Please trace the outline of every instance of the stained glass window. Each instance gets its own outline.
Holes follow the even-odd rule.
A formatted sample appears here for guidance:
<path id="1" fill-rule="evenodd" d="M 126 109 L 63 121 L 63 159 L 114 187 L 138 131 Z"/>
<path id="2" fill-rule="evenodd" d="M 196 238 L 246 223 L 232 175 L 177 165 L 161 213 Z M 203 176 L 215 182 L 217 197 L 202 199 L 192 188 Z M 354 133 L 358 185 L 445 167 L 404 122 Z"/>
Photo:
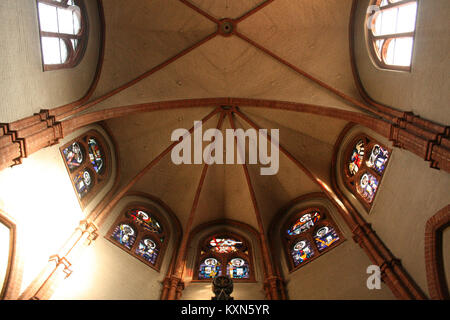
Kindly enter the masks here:
<path id="1" fill-rule="evenodd" d="M 364 135 L 356 138 L 349 145 L 344 157 L 346 164 L 344 179 L 346 185 L 364 205 L 368 209 L 370 209 L 379 188 L 383 176 L 387 167 L 390 157 L 390 150 L 368 136 Z"/>
<path id="2" fill-rule="evenodd" d="M 377 191 L 379 182 L 378 181 L 372 174 L 368 173 L 364 173 L 361 177 L 358 185 L 357 186 L 357 190 L 360 195 L 368 202 L 370 203 L 373 201 L 375 194 Z"/>
<path id="3" fill-rule="evenodd" d="M 237 279 L 248 279 L 249 277 L 249 266 L 247 262 L 244 259 L 240 258 L 233 258 L 228 262 L 227 267 L 227 274 L 230 278 Z"/>
<path id="4" fill-rule="evenodd" d="M 385 69 L 402 70 L 406 71 L 410 70 L 412 59 L 414 41 L 417 10 L 417 1 L 407 0 L 373 0 L 369 8 L 366 20 L 366 26 L 368 30 L 368 35 L 367 37 L 369 50 L 374 62 L 378 66 Z"/>
<path id="5" fill-rule="evenodd" d="M 80 61 L 84 53 L 87 42 L 87 25 L 84 0 L 37 0 L 41 42 L 42 59 L 44 67 L 44 71 L 75 67 Z"/>
<path id="6" fill-rule="evenodd" d="M 138 246 L 136 249 L 136 254 L 143 257 L 143 258 L 149 262 L 154 265 L 156 261 L 158 254 L 158 249 L 156 243 L 152 240 L 147 238 L 140 241 Z"/>
<path id="7" fill-rule="evenodd" d="M 298 266 L 301 263 L 311 258 L 314 254 L 314 252 L 311 247 L 308 240 L 301 240 L 294 244 L 291 250 L 291 253 L 294 264 L 294 266 Z"/>
<path id="8" fill-rule="evenodd" d="M 321 217 L 320 212 L 316 211 L 315 211 L 304 214 L 292 225 L 292 227 L 286 232 L 290 235 L 297 235 L 309 229 L 315 225 L 320 219 Z"/>
<path id="9" fill-rule="evenodd" d="M 67 148 L 63 149 L 63 152 L 67 166 L 72 171 L 77 168 L 81 165 L 84 159 L 84 153 L 82 148 L 78 142 L 74 142 L 69 146 Z"/>
<path id="10" fill-rule="evenodd" d="M 135 229 L 128 224 L 119 224 L 115 229 L 112 236 L 115 240 L 128 249 L 131 249 L 136 239 L 136 233 Z"/>
<path id="11" fill-rule="evenodd" d="M 110 229 L 108 239 L 121 248 L 131 255 L 147 265 L 159 271 L 162 262 L 163 254 L 167 245 L 167 240 L 169 237 L 168 231 L 163 228 L 162 217 L 153 210 L 151 210 L 144 204 L 137 203 L 128 205 L 117 218 L 115 222 Z"/>
<path id="12" fill-rule="evenodd" d="M 74 184 L 77 191 L 79 197 L 82 198 L 88 193 L 91 188 L 93 183 L 91 174 L 88 169 L 83 171 L 80 171 L 75 175 L 74 180 Z"/>
<path id="13" fill-rule="evenodd" d="M 92 199 L 99 190 L 105 185 L 110 174 L 111 168 L 108 161 L 109 150 L 101 134 L 94 129 L 68 143 L 60 148 L 61 154 L 64 161 L 81 207 L 84 208 Z"/>
<path id="14" fill-rule="evenodd" d="M 356 143 L 350 158 L 349 166 L 349 170 L 351 175 L 355 175 L 359 170 L 362 164 L 364 156 L 364 142 L 365 141 L 361 140 Z"/>
<path id="15" fill-rule="evenodd" d="M 388 162 L 389 152 L 381 146 L 377 144 L 373 146 L 372 151 L 366 163 L 366 164 L 369 168 L 373 168 L 375 170 L 380 174 L 382 174 L 386 166 L 387 160 Z"/>
<path id="16" fill-rule="evenodd" d="M 333 227 L 329 226 L 323 226 L 318 229 L 315 234 L 314 237 L 315 242 L 317 247 L 319 251 L 321 251 L 329 247 L 334 243 L 339 240 L 339 237 Z"/>
<path id="17" fill-rule="evenodd" d="M 220 264 L 220 263 L 217 259 L 213 258 L 207 258 L 203 260 L 203 261 L 200 265 L 198 278 L 201 279 L 211 279 L 217 276 L 221 275 Z"/>
<path id="18" fill-rule="evenodd" d="M 162 227 L 156 219 L 155 217 L 154 217 L 149 213 L 142 210 L 136 209 L 131 209 L 127 214 L 127 216 L 131 217 L 134 221 L 143 226 L 144 229 L 148 231 L 160 234 L 163 233 Z"/>
<path id="19" fill-rule="evenodd" d="M 210 250 L 219 253 L 226 253 L 237 252 L 238 248 L 242 247 L 242 242 L 234 239 L 226 238 L 216 238 L 212 237 L 214 238 L 210 240 L 209 244 Z"/>
<path id="20" fill-rule="evenodd" d="M 285 223 L 283 237 L 286 250 L 286 255 L 288 259 L 288 264 L 291 270 L 302 266 L 317 258 L 329 249 L 333 247 L 343 239 L 333 221 L 327 212 L 325 208 L 319 207 L 314 208 L 309 208 L 298 211 Z"/>
<path id="21" fill-rule="evenodd" d="M 100 150 L 99 144 L 97 142 L 95 138 L 90 138 L 88 142 L 89 148 L 89 157 L 94 169 L 97 173 L 101 172 L 103 169 L 103 163 L 104 163 L 101 151 Z"/>
<path id="22" fill-rule="evenodd" d="M 241 237 L 228 232 L 211 235 L 203 239 L 200 244 L 199 256 L 197 258 L 198 273 L 194 277 L 195 280 L 205 280 L 213 278 L 215 276 L 224 274 L 236 280 L 242 280 L 253 281 L 254 277 L 252 266 L 249 261 L 251 261 L 251 251 L 246 241 Z"/>

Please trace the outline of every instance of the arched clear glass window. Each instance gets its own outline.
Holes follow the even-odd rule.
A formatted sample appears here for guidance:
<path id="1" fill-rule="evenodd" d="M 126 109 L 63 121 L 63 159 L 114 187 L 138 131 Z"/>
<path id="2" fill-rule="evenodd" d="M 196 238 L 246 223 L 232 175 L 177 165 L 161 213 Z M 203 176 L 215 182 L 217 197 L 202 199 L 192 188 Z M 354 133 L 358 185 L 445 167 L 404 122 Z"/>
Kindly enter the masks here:
<path id="1" fill-rule="evenodd" d="M 344 153 L 343 164 L 343 178 L 347 187 L 369 211 L 370 210 L 378 190 L 387 165 L 390 158 L 391 151 L 370 137 L 365 135 L 360 135 L 355 138 L 347 147 Z"/>
<path id="2" fill-rule="evenodd" d="M 201 242 L 197 258 L 197 272 L 194 273 L 194 280 L 210 280 L 217 276 L 224 275 L 238 281 L 254 281 L 254 275 L 252 263 L 251 250 L 246 241 L 238 235 L 227 232 L 206 236 Z"/>
<path id="3" fill-rule="evenodd" d="M 318 207 L 313 208 L 308 208 L 297 212 L 292 215 L 282 229 L 282 236 L 284 243 L 288 265 L 291 271 L 295 270 L 315 259 L 332 248 L 343 241 L 343 237 L 328 213 L 324 208 Z"/>
<path id="4" fill-rule="evenodd" d="M 37 6 L 40 30 L 42 58 L 44 71 L 75 67 L 81 60 L 85 50 L 88 34 L 88 26 L 85 6 L 83 0 L 37 0 Z"/>
<path id="5" fill-rule="evenodd" d="M 368 9 L 368 13 L 366 18 L 368 47 L 373 60 L 378 67 L 386 69 L 409 71 L 411 67 L 414 42 L 417 11 L 417 0 L 374 0 Z"/>

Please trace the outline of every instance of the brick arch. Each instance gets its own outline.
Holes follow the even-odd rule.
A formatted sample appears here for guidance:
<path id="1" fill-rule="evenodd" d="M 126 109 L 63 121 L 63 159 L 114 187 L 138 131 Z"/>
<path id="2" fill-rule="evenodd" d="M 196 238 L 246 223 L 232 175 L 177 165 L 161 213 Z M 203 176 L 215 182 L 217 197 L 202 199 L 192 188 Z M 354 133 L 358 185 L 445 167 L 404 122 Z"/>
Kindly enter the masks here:
<path id="1" fill-rule="evenodd" d="M 203 107 L 209 108 L 223 105 L 245 107 L 256 107 L 305 113 L 318 115 L 345 120 L 361 124 L 373 130 L 386 137 L 390 137 L 390 124 L 387 122 L 372 116 L 356 111 L 349 111 L 330 107 L 308 104 L 297 102 L 231 97 L 220 97 L 216 98 L 187 99 L 153 102 L 140 104 L 115 107 L 74 116 L 61 122 L 63 137 L 81 127 L 100 121 L 146 112 L 177 109 L 185 109 Z"/>
<path id="2" fill-rule="evenodd" d="M 440 210 L 427 221 L 425 228 L 425 260 L 428 288 L 431 299 L 442 300 L 449 300 L 450 298 L 448 287 L 446 280 L 444 266 L 443 256 L 442 235 L 444 230 L 450 226 L 450 205 L 448 205 Z"/>

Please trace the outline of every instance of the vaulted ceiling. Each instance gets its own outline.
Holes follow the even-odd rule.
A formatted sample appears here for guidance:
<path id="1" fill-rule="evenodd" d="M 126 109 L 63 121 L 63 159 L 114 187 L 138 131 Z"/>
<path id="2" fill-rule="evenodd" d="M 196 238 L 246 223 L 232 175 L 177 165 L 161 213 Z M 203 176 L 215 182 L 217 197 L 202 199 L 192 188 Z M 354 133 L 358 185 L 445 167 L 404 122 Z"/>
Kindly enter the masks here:
<path id="1" fill-rule="evenodd" d="M 171 62 L 131 86 L 93 107 L 89 111 L 160 101 L 225 97 L 278 100 L 303 103 L 359 112 L 355 106 L 285 65 L 257 46 L 260 46 L 317 79 L 355 99 L 360 100 L 354 82 L 350 61 L 348 29 L 352 0 L 280 0 L 274 1 L 238 0 L 144 0 L 109 0 L 104 2 L 106 33 L 105 53 L 101 76 L 93 98 L 100 97 L 167 61 Z M 319 115 L 239 105 L 241 111 L 263 128 L 280 130 L 280 143 L 325 183 L 330 183 L 330 168 L 333 145 L 347 121 Z M 209 106 L 157 111 L 108 120 L 107 123 L 116 138 L 120 157 L 121 185 L 126 183 L 169 145 L 172 131 L 178 128 L 192 128 L 194 120 L 200 120 L 217 106 Z M 227 218 L 245 222 L 256 228 L 257 224 L 242 165 L 212 165 L 209 169 L 202 190 L 193 226 L 212 220 Z M 170 206 L 184 226 L 188 218 L 202 170 L 202 165 L 174 165 L 169 153 L 140 180 L 133 186 L 132 190 L 149 193 L 158 197 Z M 260 176 L 258 164 L 248 166 L 265 229 L 280 208 L 294 198 L 308 193 L 320 191 L 319 187 L 286 156 L 280 153 L 280 170 L 275 176 Z M 231 36 L 216 35 L 217 25 L 215 19 L 238 19 L 244 17 Z M 204 125 L 204 129 L 216 127 L 220 115 L 216 115 Z M 250 126 L 236 117 L 236 126 L 246 129 Z M 169 60 L 190 47 L 195 48 L 179 58 Z M 229 120 L 225 119 L 221 130 L 231 128 Z M 194 46 L 212 34 L 216 34 L 198 46 Z M 258 45 L 251 44 L 246 37 Z"/>

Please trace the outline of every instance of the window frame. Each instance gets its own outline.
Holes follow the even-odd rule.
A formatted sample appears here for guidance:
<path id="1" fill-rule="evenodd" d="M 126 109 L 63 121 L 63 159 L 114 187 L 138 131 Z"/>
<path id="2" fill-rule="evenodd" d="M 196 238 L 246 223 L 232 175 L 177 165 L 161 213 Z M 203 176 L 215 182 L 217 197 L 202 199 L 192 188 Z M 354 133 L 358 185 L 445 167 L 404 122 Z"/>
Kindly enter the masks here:
<path id="1" fill-rule="evenodd" d="M 247 279 L 232 278 L 233 282 L 246 283 L 252 283 L 256 282 L 253 259 L 253 253 L 248 241 L 243 237 L 232 232 L 226 231 L 220 231 L 209 234 L 201 239 L 197 251 L 195 262 L 195 267 L 193 273 L 192 282 L 211 282 L 214 278 L 206 279 L 199 279 L 199 269 L 201 264 L 206 258 L 211 257 L 217 259 L 221 264 L 221 275 L 224 275 L 228 276 L 227 271 L 228 262 L 229 262 L 234 258 L 242 258 L 248 263 L 249 269 L 249 278 Z M 232 238 L 242 242 L 243 244 L 243 251 L 239 251 L 230 253 L 219 253 L 208 251 L 207 246 L 212 237 L 219 238 Z M 245 253 L 245 248 L 248 253 Z"/>
<path id="2" fill-rule="evenodd" d="M 137 259 L 158 272 L 160 272 L 161 267 L 170 238 L 170 232 L 168 228 L 167 220 L 155 210 L 153 209 L 147 204 L 140 202 L 132 202 L 127 205 L 120 213 L 113 223 L 105 236 L 106 239 L 133 257 Z M 163 233 L 157 235 L 153 232 L 146 230 L 141 226 L 135 222 L 130 217 L 126 217 L 127 213 L 135 209 L 143 211 L 155 217 L 161 226 Z M 137 233 L 135 241 L 130 249 L 129 249 L 117 242 L 117 240 L 113 238 L 113 234 L 116 227 L 124 223 L 133 227 Z M 150 238 L 155 242 L 158 247 L 159 251 L 154 265 L 135 252 L 141 240 L 146 238 Z M 161 242 L 157 237 L 164 237 L 164 241 Z"/>
<path id="3" fill-rule="evenodd" d="M 96 130 L 89 130 L 76 138 L 68 142 L 59 148 L 62 158 L 78 201 L 83 211 L 91 201 L 107 183 L 111 174 L 112 169 L 111 160 L 111 151 L 104 137 Z M 72 170 L 68 167 L 63 150 L 76 142 L 84 147 L 84 157 L 83 161 L 78 168 Z M 97 173 L 94 169 L 89 159 L 89 155 L 88 142 L 89 138 L 95 138 L 98 144 L 104 160 L 104 167 L 101 173 Z M 89 170 L 94 184 L 83 198 L 80 197 L 74 182 L 74 179 L 77 174 L 85 169 Z"/>
<path id="4" fill-rule="evenodd" d="M 372 15 L 369 13 L 366 15 L 365 24 L 367 44 L 371 58 L 375 65 L 382 69 L 397 71 L 411 72 L 412 67 L 414 50 L 417 21 L 417 11 L 416 14 L 416 18 L 414 31 L 410 32 L 381 35 L 378 36 L 374 34 L 374 29 L 376 21 L 376 16 L 382 11 L 406 5 L 414 2 L 418 5 L 420 1 L 414 0 L 401 0 L 401 2 L 394 3 L 388 0 L 389 4 L 381 8 L 380 5 L 383 0 L 371 0 L 369 6 L 378 6 L 379 10 Z M 385 62 L 385 59 L 390 42 L 395 39 L 400 39 L 403 38 L 412 38 L 412 46 L 411 61 L 409 66 L 392 65 Z M 376 48 L 377 44 L 376 43 L 377 40 L 384 40 L 381 50 L 381 57 Z M 368 27 L 369 21 L 370 23 L 370 27 Z"/>
<path id="5" fill-rule="evenodd" d="M 17 234 L 16 225 L 0 208 L 0 223 L 9 229 L 9 249 L 7 265 L 5 272 L 5 277 L 4 277 L 2 286 L 0 286 L 0 300 L 5 299 L 12 289 L 11 286 L 14 285 L 15 278 L 13 275 L 13 269 L 17 268 Z"/>
<path id="6" fill-rule="evenodd" d="M 344 149 L 341 171 L 345 186 L 358 200 L 364 207 L 369 212 L 372 207 L 381 186 L 382 180 L 386 171 L 392 155 L 392 149 L 387 147 L 386 146 L 370 136 L 366 134 L 358 134 L 348 143 Z M 370 203 L 365 200 L 359 193 L 356 188 L 357 184 L 360 180 L 361 176 L 367 172 L 374 176 L 378 181 L 378 186 L 374 196 Z M 378 145 L 389 152 L 389 156 L 385 164 L 385 168 L 382 174 L 379 173 L 365 164 L 369 157 L 375 145 Z M 349 171 L 348 165 L 351 153 L 353 152 L 354 147 L 359 140 L 364 140 L 364 154 L 361 167 L 355 175 L 351 175 Z"/>
<path id="7" fill-rule="evenodd" d="M 36 0 L 36 6 L 38 22 L 40 42 L 41 56 L 43 71 L 50 71 L 73 68 L 79 64 L 84 56 L 89 38 L 89 24 L 86 6 L 84 0 L 74 0 L 74 4 L 80 8 L 81 15 L 80 28 L 78 35 L 73 35 L 56 32 L 50 32 L 42 31 L 39 10 L 39 3 L 46 4 L 61 8 L 68 8 L 67 4 L 68 0 L 63 0 L 59 2 L 52 0 Z M 66 62 L 57 64 L 45 64 L 44 59 L 43 41 L 42 41 L 43 37 L 49 37 L 63 40 L 68 50 L 68 56 Z M 71 39 L 79 41 L 76 49 L 73 49 Z"/>
<path id="8" fill-rule="evenodd" d="M 346 239 L 326 208 L 322 206 L 312 206 L 295 211 L 290 216 L 282 226 L 281 231 L 281 236 L 288 268 L 290 273 L 294 272 L 318 258 L 342 244 Z M 302 216 L 313 211 L 319 211 L 321 215 L 321 219 L 312 227 L 297 235 L 291 235 L 287 234 L 287 230 Z M 319 251 L 314 239 L 314 235 L 319 228 L 325 226 L 332 226 L 339 238 L 337 241 L 321 251 Z M 292 246 L 302 240 L 306 240 L 309 242 L 314 254 L 312 257 L 296 266 L 295 267 L 291 253 Z"/>

